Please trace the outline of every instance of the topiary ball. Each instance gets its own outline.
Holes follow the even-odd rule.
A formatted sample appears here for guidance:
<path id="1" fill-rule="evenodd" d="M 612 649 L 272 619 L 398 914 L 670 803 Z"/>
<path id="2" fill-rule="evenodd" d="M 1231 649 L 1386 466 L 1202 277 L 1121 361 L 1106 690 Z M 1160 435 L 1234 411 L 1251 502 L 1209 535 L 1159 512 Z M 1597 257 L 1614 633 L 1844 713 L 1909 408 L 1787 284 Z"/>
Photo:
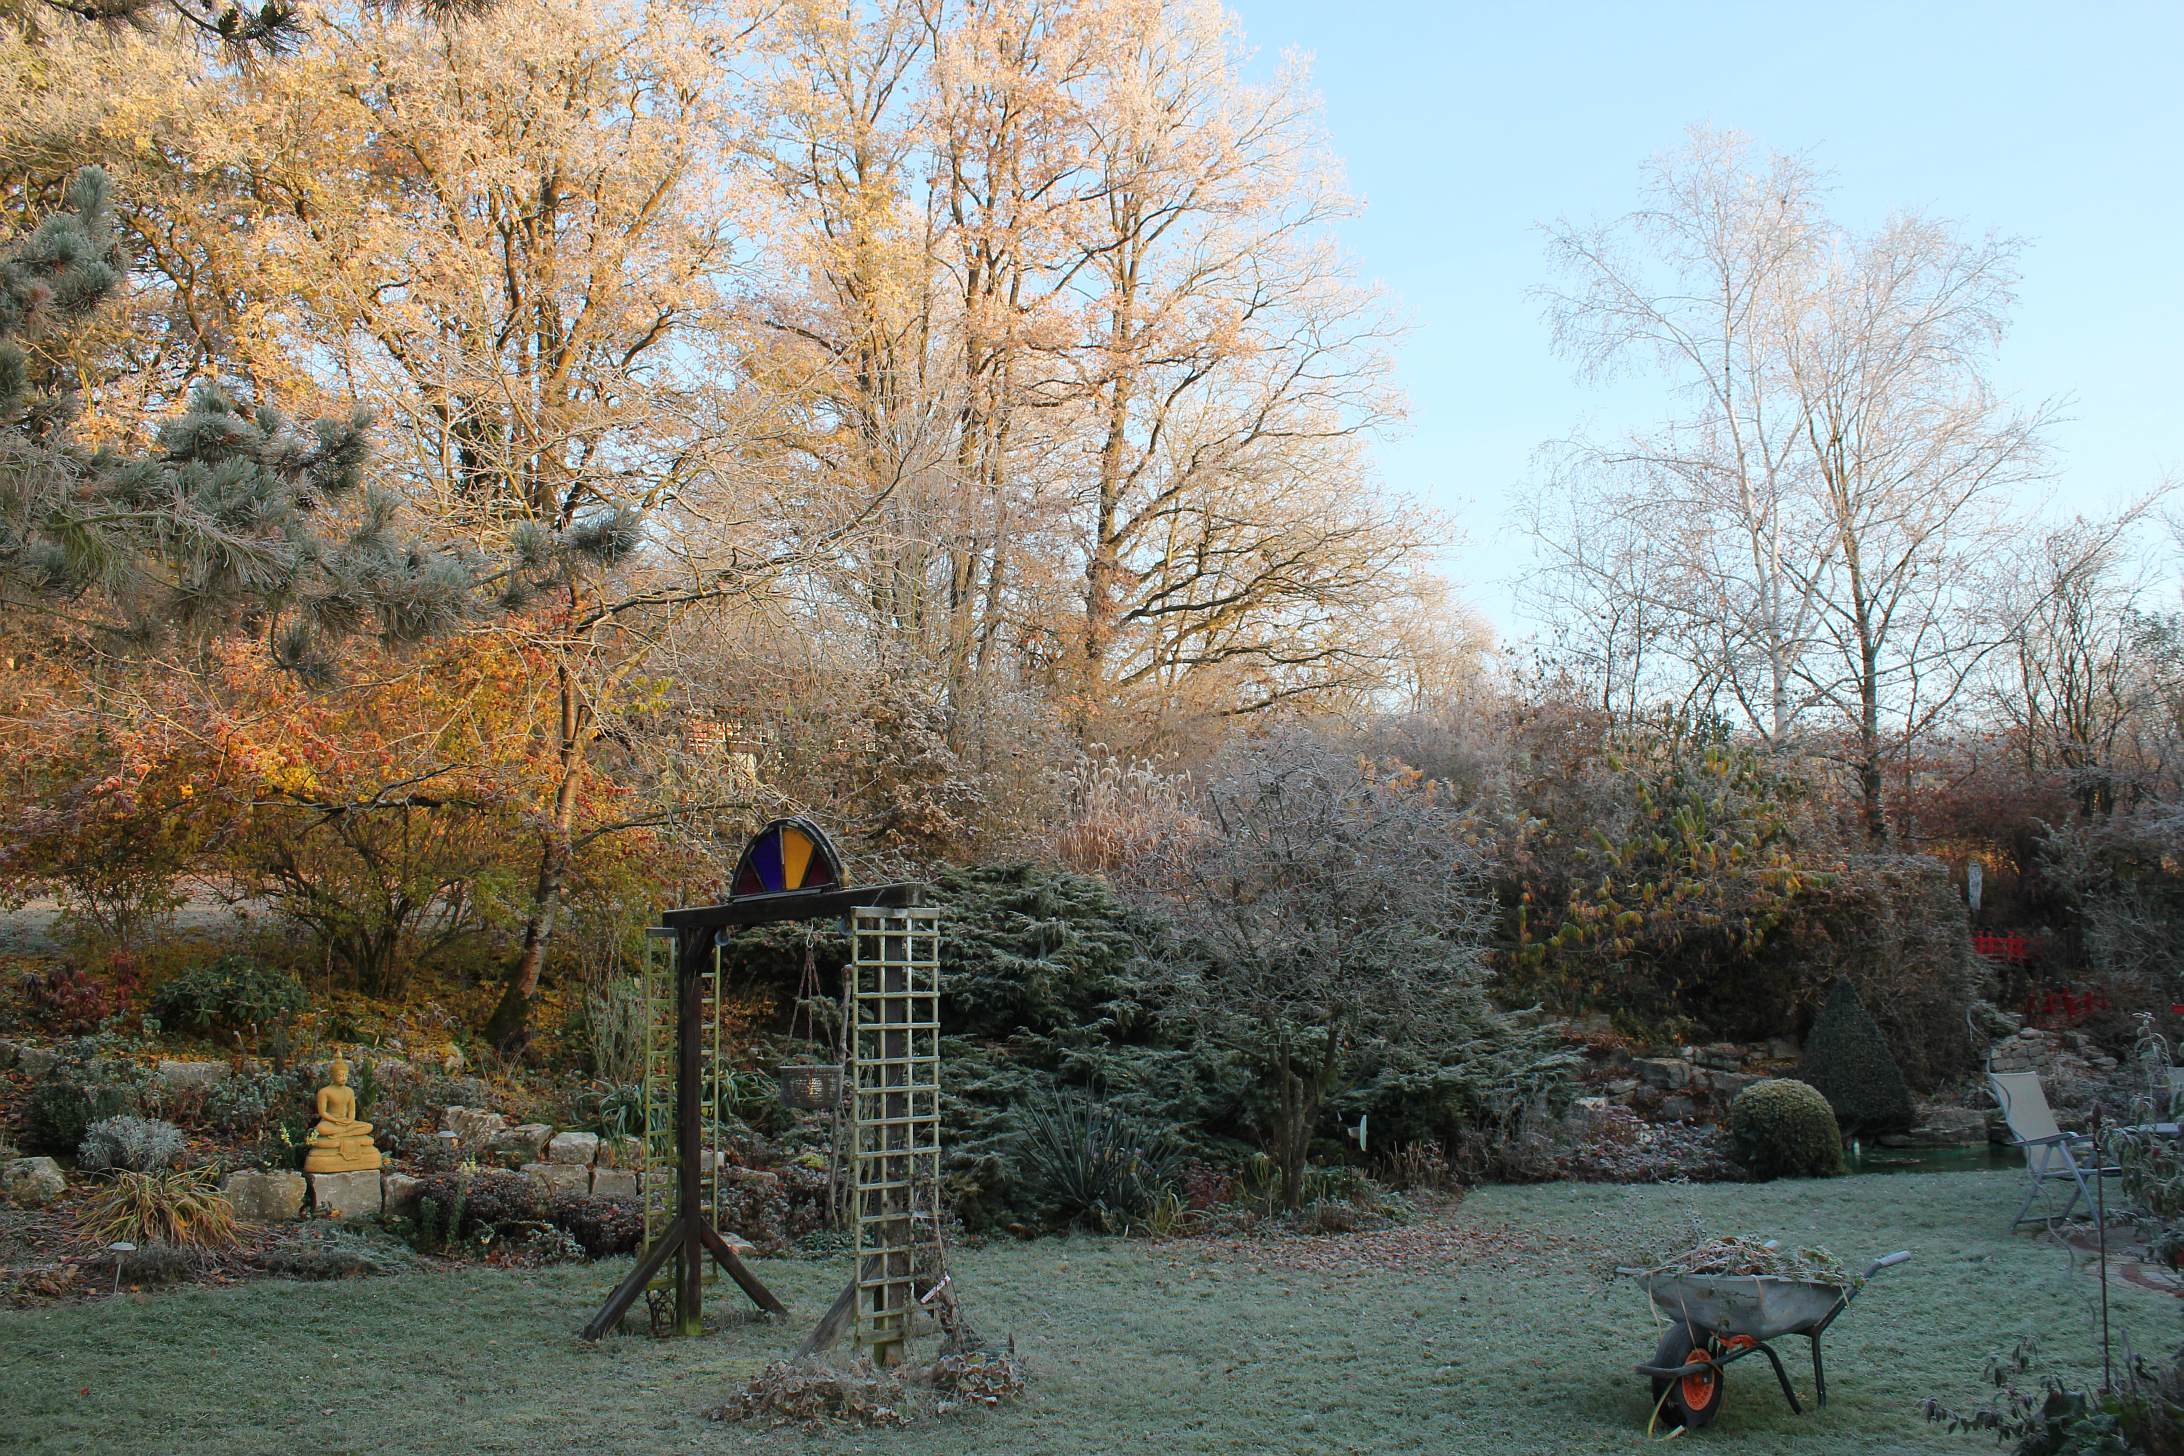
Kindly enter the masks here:
<path id="1" fill-rule="evenodd" d="M 1757 1179 L 1833 1176 L 1846 1172 L 1840 1128 L 1825 1096 L 1807 1083 L 1792 1079 L 1769 1079 L 1745 1088 L 1732 1102 L 1727 1123 L 1731 1156 Z"/>

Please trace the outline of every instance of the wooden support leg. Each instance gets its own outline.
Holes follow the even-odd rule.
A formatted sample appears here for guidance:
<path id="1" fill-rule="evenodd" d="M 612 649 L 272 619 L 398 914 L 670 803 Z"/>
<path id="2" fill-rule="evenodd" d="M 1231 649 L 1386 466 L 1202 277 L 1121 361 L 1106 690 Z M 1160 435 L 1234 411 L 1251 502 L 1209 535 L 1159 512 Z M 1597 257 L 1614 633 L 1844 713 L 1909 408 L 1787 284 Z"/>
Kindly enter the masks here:
<path id="1" fill-rule="evenodd" d="M 579 1333 L 579 1338 L 589 1342 L 595 1341 L 615 1327 L 669 1258 L 681 1250 L 686 1240 L 684 1225 L 679 1218 L 669 1226 L 652 1246 L 641 1253 L 632 1272 L 616 1287 L 600 1310 Z"/>
<path id="2" fill-rule="evenodd" d="M 705 1248 L 737 1284 L 763 1310 L 774 1315 L 786 1315 L 786 1308 L 728 1246 L 715 1229 L 701 1218 L 695 1224 Z"/>

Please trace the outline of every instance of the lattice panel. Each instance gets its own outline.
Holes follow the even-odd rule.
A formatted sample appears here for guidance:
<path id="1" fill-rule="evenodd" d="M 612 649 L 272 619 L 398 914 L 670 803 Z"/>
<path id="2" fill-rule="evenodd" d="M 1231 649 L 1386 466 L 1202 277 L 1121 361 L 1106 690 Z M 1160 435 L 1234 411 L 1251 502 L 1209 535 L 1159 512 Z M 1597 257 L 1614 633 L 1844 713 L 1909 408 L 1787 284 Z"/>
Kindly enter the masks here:
<path id="1" fill-rule="evenodd" d="M 646 1247 L 662 1236 L 677 1215 L 678 1168 L 676 1087 L 679 1055 L 676 932 L 657 926 L 647 930 L 641 984 L 645 1020 L 643 1157 L 640 1181 Z M 704 954 L 699 972 L 700 1016 L 701 1202 L 695 1216 L 710 1218 L 718 1227 L 719 1169 L 717 1109 L 720 1089 L 720 949 L 716 944 Z M 672 1263 L 649 1286 L 655 1290 L 673 1287 Z M 703 1276 L 709 1283 L 718 1275 L 709 1261 Z"/>
<path id="2" fill-rule="evenodd" d="M 916 1307 L 915 1278 L 919 1220 L 935 1216 L 939 1179 L 939 1010 L 938 915 L 935 910 L 858 907 L 853 912 L 851 1023 L 851 1196 L 856 1238 L 856 1338 L 881 1365 L 898 1360 Z"/>

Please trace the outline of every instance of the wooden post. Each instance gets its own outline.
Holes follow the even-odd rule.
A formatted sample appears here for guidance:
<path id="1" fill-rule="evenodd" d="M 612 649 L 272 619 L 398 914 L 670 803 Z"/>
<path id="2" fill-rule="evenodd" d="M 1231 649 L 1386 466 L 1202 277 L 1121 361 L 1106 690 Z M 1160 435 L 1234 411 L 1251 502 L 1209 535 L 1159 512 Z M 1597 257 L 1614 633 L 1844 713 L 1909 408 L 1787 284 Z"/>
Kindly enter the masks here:
<path id="1" fill-rule="evenodd" d="M 697 1229 L 710 1217 L 701 1200 L 702 1120 L 700 1102 L 702 1087 L 702 1013 L 701 956 L 711 953 L 715 931 L 687 930 L 678 937 L 678 1071 L 677 1094 L 678 1200 L 684 1236 L 676 1278 L 676 1332 L 687 1336 L 702 1333 L 702 1275 L 707 1252 Z"/>

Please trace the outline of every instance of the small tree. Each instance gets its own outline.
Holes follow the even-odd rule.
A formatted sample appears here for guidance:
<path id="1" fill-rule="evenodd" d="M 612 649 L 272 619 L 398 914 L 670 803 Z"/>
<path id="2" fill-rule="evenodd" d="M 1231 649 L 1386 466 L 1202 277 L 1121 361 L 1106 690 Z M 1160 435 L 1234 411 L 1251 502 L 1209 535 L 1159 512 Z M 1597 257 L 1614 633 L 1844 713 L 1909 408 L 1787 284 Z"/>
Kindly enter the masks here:
<path id="1" fill-rule="evenodd" d="M 1879 1028 L 1849 979 L 1837 978 L 1809 1034 L 1798 1077 L 1824 1094 L 1845 1134 L 1899 1131 L 1912 1127 L 1917 1117 L 1911 1094 Z"/>
<path id="2" fill-rule="evenodd" d="M 1416 1053 L 1454 1063 L 1498 1020 L 1483 993 L 1486 914 L 1481 855 L 1466 838 L 1466 820 L 1410 769 L 1381 770 L 1319 739 L 1288 732 L 1231 749 L 1207 777 L 1200 834 L 1176 836 L 1136 861 L 1144 882 L 1164 893 L 1193 960 L 1178 980 L 1176 1010 L 1203 1038 L 1258 1070 L 1268 1090 L 1267 1133 L 1281 1175 L 1284 1206 L 1300 1206 L 1310 1141 L 1327 1100 L 1360 1053 Z"/>

